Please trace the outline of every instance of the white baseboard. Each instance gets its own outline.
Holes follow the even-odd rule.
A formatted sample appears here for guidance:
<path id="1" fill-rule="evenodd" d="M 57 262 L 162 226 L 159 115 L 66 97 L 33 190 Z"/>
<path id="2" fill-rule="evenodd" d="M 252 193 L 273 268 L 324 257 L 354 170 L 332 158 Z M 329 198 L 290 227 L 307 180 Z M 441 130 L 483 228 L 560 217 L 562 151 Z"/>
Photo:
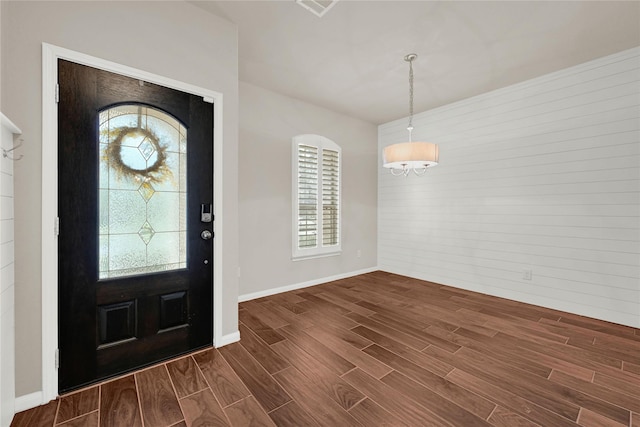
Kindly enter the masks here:
<path id="1" fill-rule="evenodd" d="M 38 391 L 25 395 L 16 397 L 15 402 L 15 413 L 21 412 L 30 409 L 34 408 L 48 402 L 43 402 L 43 391 Z"/>
<path id="2" fill-rule="evenodd" d="M 230 344 L 240 341 L 240 335 L 239 331 L 237 331 L 230 334 L 224 335 L 223 335 L 219 341 L 213 345 L 217 348 Z"/>
<path id="3" fill-rule="evenodd" d="M 274 288 L 252 293 L 240 295 L 238 299 L 239 302 L 243 302 L 259 298 L 308 287 L 337 280 L 343 279 L 355 276 L 372 272 L 379 270 L 377 266 L 365 269 L 317 279 L 300 283 Z"/>

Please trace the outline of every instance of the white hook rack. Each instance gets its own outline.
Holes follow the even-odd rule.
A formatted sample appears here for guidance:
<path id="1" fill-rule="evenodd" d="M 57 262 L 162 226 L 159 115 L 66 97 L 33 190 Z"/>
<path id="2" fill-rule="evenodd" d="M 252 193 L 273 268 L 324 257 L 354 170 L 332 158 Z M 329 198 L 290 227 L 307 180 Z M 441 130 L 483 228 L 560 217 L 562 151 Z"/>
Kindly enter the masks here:
<path id="1" fill-rule="evenodd" d="M 10 149 L 6 149 L 2 148 L 2 154 L 3 158 L 7 158 L 13 161 L 15 161 L 19 160 L 23 158 L 23 154 L 18 157 L 14 157 L 12 153 L 13 151 L 22 146 L 22 145 L 24 141 L 23 139 L 20 139 L 17 145 L 16 145 Z"/>

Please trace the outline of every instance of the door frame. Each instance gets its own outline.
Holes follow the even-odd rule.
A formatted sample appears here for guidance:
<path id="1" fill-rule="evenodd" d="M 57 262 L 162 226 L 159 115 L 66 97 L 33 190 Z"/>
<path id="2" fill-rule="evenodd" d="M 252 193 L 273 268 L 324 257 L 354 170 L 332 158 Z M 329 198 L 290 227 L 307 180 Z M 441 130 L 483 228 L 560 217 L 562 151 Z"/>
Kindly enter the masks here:
<path id="1" fill-rule="evenodd" d="M 56 90 L 58 78 L 58 59 L 62 59 L 130 77 L 200 96 L 205 100 L 214 104 L 213 154 L 214 158 L 213 185 L 213 212 L 215 216 L 214 229 L 216 233 L 213 250 L 213 346 L 218 347 L 228 343 L 228 338 L 222 335 L 222 278 L 223 269 L 221 258 L 223 243 L 223 217 L 222 213 L 223 187 L 223 163 L 222 159 L 223 135 L 223 94 L 207 89 L 113 62 L 46 43 L 42 43 L 42 218 L 41 246 L 42 250 L 41 269 L 42 299 L 42 404 L 54 399 L 58 396 L 58 371 L 57 367 L 58 341 L 58 253 L 57 236 L 58 222 L 57 218 L 58 182 L 57 158 L 58 154 L 58 111 L 56 99 Z"/>

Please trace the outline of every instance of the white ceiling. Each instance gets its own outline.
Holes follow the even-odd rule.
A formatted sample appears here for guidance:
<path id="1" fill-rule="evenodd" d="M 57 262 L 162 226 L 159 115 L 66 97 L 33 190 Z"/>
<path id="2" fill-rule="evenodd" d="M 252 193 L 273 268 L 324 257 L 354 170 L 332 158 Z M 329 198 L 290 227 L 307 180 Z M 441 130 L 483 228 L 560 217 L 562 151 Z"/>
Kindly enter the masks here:
<path id="1" fill-rule="evenodd" d="M 193 2 L 197 6 L 237 24 L 239 37 L 239 70 L 240 80 L 377 124 L 408 116 L 408 65 L 403 59 L 407 53 L 418 53 L 415 63 L 415 111 L 419 112 L 506 86 L 640 45 L 640 2 L 636 1 L 532 1 L 517 2 L 471 1 L 367 1 L 341 0 L 320 19 L 292 1 L 264 1 L 215 1 Z"/>

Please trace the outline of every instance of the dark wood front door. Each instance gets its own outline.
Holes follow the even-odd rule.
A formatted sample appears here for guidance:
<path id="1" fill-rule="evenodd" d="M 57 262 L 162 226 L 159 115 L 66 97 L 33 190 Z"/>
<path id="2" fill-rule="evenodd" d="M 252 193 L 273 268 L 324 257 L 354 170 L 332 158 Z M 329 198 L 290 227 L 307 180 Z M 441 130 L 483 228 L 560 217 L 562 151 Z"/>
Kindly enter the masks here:
<path id="1" fill-rule="evenodd" d="M 192 350 L 212 344 L 212 248 L 213 218 L 208 218 L 213 201 L 213 105 L 198 96 L 59 59 L 58 145 L 59 287 L 59 391 L 66 391 Z"/>

